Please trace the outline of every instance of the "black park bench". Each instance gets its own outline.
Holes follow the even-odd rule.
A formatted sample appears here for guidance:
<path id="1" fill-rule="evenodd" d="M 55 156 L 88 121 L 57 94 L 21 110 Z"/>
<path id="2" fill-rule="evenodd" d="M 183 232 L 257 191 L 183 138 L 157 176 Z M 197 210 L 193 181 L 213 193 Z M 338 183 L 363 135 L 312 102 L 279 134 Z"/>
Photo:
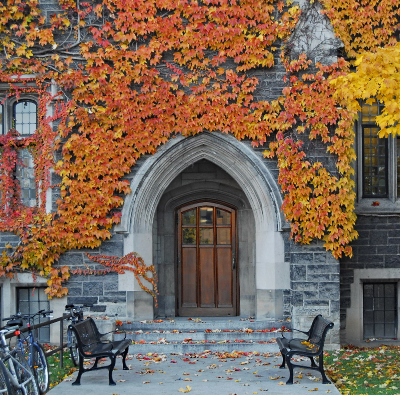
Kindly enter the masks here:
<path id="1" fill-rule="evenodd" d="M 296 331 L 301 332 L 307 336 L 307 339 L 294 338 L 290 339 L 285 338 L 282 332 L 282 337 L 276 339 L 282 355 L 283 361 L 280 368 L 285 368 L 285 361 L 288 366 L 291 375 L 285 384 L 293 384 L 293 367 L 299 367 L 317 370 L 321 373 L 323 384 L 329 384 L 330 383 L 325 374 L 323 366 L 324 344 L 328 330 L 333 328 L 334 323 L 325 319 L 321 315 L 317 315 L 314 319 L 310 328 L 307 332 L 292 329 Z M 310 358 L 311 362 L 311 366 L 307 367 L 302 365 L 292 363 L 291 358 L 296 355 Z M 318 365 L 314 362 L 314 357 L 318 357 Z"/>
<path id="2" fill-rule="evenodd" d="M 79 371 L 76 381 L 71 385 L 80 385 L 80 380 L 83 373 L 93 370 L 108 368 L 109 372 L 109 385 L 116 385 L 112 377 L 112 373 L 115 366 L 117 356 L 122 355 L 123 370 L 128 370 L 129 369 L 126 364 L 126 358 L 131 341 L 129 340 L 112 341 L 102 340 L 102 339 L 106 334 L 101 334 L 92 318 L 88 318 L 83 321 L 73 324 L 70 326 L 76 337 L 78 346 L 79 358 Z M 84 360 L 92 359 L 95 358 L 95 361 L 92 367 L 84 369 Z M 103 358 L 110 358 L 110 364 L 105 366 L 98 366 L 98 362 Z"/>

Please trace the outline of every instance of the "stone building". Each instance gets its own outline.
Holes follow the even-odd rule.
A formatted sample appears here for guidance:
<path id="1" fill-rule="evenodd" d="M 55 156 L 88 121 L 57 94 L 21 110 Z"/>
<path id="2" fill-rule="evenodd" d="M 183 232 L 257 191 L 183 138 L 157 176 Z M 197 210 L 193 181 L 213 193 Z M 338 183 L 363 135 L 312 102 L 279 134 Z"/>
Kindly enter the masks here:
<path id="1" fill-rule="evenodd" d="M 96 250 L 73 250 L 64 254 L 58 263 L 75 268 L 93 264 L 84 253 L 120 256 L 136 251 L 147 264 L 154 264 L 159 277 L 159 301 L 157 309 L 150 295 L 141 289 L 131 273 L 115 274 L 100 277 L 73 276 L 68 283 L 69 296 L 48 301 L 43 292 L 44 279 L 38 278 L 35 285 L 28 274 L 20 274 L 13 280 L 1 279 L 1 316 L 6 316 L 18 310 L 27 311 L 49 306 L 55 310 L 55 315 L 61 315 L 66 303 L 93 303 L 92 314 L 102 316 L 118 315 L 118 319 L 139 321 L 163 317 L 187 316 L 254 317 L 258 320 L 292 319 L 294 327 L 308 327 L 311 318 L 319 312 L 336 323 L 329 340 L 333 346 L 343 342 L 359 342 L 371 338 L 397 339 L 400 268 L 400 209 L 397 198 L 400 192 L 400 146 L 398 138 L 378 139 L 374 118 L 379 106 L 363 106 L 363 112 L 355 126 L 357 134 L 355 144 L 358 159 L 356 165 L 358 230 L 360 237 L 353 243 L 354 257 L 337 260 L 318 242 L 307 245 L 297 245 L 289 238 L 290 228 L 281 211 L 282 197 L 277 181 L 278 173 L 276 161 L 263 158 L 264 147 L 253 149 L 249 141 L 239 141 L 227 134 L 205 132 L 193 137 L 176 137 L 161 147 L 155 155 L 142 157 L 126 178 L 130 183 L 132 193 L 126 196 L 122 211 L 122 222 L 113 229 L 113 237 L 105 242 Z M 25 97 L 18 100 L 9 97 L 2 106 L 3 134 L 14 120 L 24 135 L 35 129 L 36 97 Z M 261 81 L 256 96 L 263 101 L 280 97 L 284 85 L 281 79 L 285 71 L 279 63 L 269 71 L 257 70 L 252 73 Z M 34 204 L 35 186 L 31 182 L 33 172 L 29 155 L 24 159 L 26 167 L 16 170 L 21 183 L 25 205 Z M 0 246 L 19 243 L 15 235 L 2 233 L 0 237 Z M 60 191 L 56 187 L 49 192 L 49 211 L 54 210 Z M 53 1 L 41 1 L 42 6 L 51 13 Z M 317 150 L 316 155 L 331 160 L 325 150 Z M 52 174 L 52 185 L 59 184 L 58 175 Z M 331 34 L 328 28 L 320 34 Z"/>

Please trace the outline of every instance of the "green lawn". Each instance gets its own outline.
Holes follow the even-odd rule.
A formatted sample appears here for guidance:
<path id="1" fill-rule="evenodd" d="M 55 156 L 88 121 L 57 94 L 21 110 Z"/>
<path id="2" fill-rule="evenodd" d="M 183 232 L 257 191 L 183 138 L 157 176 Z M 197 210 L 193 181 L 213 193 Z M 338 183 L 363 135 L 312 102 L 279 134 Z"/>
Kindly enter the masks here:
<path id="1" fill-rule="evenodd" d="M 63 368 L 59 368 L 59 352 L 49 357 L 48 358 L 49 369 L 50 377 L 50 383 L 49 390 L 56 385 L 69 375 L 75 371 L 76 369 L 71 360 L 70 357 L 69 351 L 64 351 L 63 356 Z"/>
<path id="2" fill-rule="evenodd" d="M 350 346 L 338 351 L 326 353 L 324 360 L 327 374 L 342 394 L 351 395 L 363 394 L 367 395 L 376 394 L 395 395 L 400 395 L 400 347 L 396 346 L 382 346 L 371 348 L 359 348 Z"/>

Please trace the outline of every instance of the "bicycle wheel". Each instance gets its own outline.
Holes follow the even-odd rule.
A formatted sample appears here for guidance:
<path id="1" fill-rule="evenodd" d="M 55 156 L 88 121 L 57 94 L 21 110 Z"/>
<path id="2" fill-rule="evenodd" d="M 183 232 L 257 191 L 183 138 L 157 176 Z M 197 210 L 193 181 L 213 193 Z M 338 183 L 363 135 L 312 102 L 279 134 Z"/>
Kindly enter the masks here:
<path id="1" fill-rule="evenodd" d="M 15 394 L 20 395 L 39 395 L 39 392 L 34 375 L 24 355 L 17 349 L 13 349 L 10 353 L 11 357 L 8 361 L 9 366 L 8 367 L 11 372 L 16 375 L 15 377 L 18 383 L 18 386 L 14 388 Z"/>
<path id="2" fill-rule="evenodd" d="M 79 366 L 79 359 L 80 357 L 78 347 L 78 341 L 77 341 L 75 333 L 70 329 L 68 329 L 67 336 L 69 349 L 70 351 L 70 356 L 72 361 L 75 366 Z"/>
<path id="3" fill-rule="evenodd" d="M 33 371 L 38 387 L 40 394 L 44 394 L 48 390 L 49 384 L 49 372 L 47 360 L 44 349 L 43 349 L 42 345 L 38 343 L 34 343 L 32 346 L 32 352 L 31 359 L 32 363 Z"/>
<path id="4" fill-rule="evenodd" d="M 0 394 L 3 395 L 13 395 L 13 392 L 12 387 L 9 380 L 8 375 L 7 369 L 3 362 L 0 359 Z"/>

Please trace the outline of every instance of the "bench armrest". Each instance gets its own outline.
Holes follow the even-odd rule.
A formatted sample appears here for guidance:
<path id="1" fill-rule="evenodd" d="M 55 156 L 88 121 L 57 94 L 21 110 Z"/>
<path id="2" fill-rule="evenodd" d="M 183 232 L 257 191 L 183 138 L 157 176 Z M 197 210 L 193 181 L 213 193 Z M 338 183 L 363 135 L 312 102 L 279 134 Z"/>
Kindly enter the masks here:
<path id="1" fill-rule="evenodd" d="M 100 338 L 110 334 L 113 334 L 118 332 L 119 333 L 123 333 L 124 335 L 124 341 L 126 338 L 126 332 L 125 330 L 121 330 L 117 329 L 106 333 L 100 333 Z"/>
<path id="2" fill-rule="evenodd" d="M 300 332 L 308 336 L 309 336 L 309 331 L 307 331 L 307 332 L 296 329 L 292 329 L 292 331 L 295 331 Z"/>

